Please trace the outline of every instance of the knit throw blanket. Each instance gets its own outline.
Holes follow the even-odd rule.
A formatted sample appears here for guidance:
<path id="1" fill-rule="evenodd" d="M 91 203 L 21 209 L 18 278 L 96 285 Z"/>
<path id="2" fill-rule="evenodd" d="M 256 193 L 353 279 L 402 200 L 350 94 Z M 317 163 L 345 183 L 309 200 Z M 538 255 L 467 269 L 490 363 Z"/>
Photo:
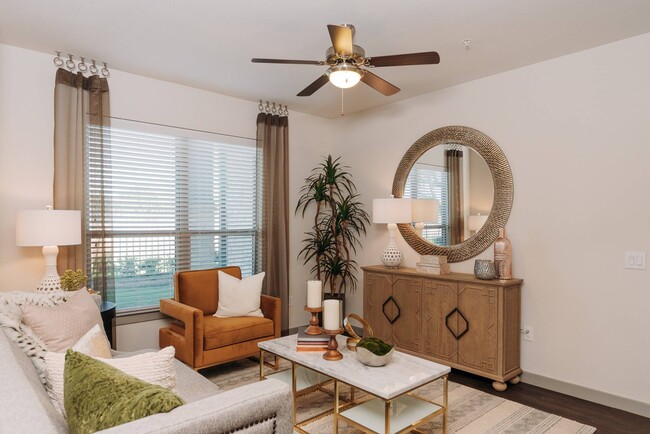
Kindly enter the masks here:
<path id="1" fill-rule="evenodd" d="M 34 365 L 41 381 L 45 386 L 45 365 L 44 360 L 47 349 L 45 345 L 28 326 L 22 322 L 22 312 L 20 307 L 24 305 L 53 306 L 63 303 L 74 293 L 58 292 L 43 293 L 21 292 L 0 292 L 0 326 L 8 337 L 28 356 Z"/>

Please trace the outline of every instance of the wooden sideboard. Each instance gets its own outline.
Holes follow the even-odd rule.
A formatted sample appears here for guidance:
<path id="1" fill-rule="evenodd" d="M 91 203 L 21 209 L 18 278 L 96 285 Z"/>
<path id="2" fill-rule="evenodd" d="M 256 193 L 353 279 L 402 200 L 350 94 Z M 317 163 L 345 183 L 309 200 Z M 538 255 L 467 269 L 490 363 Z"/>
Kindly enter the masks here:
<path id="1" fill-rule="evenodd" d="M 383 266 L 365 266 L 364 271 L 364 317 L 370 324 L 376 336 L 396 345 L 399 350 L 426 358 L 451 367 L 493 379 L 493 387 L 500 392 L 507 388 L 506 381 L 516 385 L 520 379 L 520 299 L 521 279 L 499 280 L 479 280 L 473 274 L 455 273 L 440 275 L 422 273 L 410 268 L 387 269 Z"/>

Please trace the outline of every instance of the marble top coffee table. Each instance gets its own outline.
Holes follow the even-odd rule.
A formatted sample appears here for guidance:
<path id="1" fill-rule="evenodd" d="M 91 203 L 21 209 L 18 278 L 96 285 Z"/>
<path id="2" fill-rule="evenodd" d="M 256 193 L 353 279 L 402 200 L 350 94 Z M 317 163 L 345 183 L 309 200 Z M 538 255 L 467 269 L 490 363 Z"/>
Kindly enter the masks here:
<path id="1" fill-rule="evenodd" d="M 358 361 L 354 352 L 347 350 L 344 336 L 337 336 L 340 351 L 344 358 L 336 362 L 323 359 L 321 352 L 296 352 L 297 334 L 258 343 L 261 350 L 260 367 L 260 376 L 264 379 L 264 354 L 267 352 L 291 362 L 292 370 L 281 372 L 265 376 L 282 379 L 292 386 L 294 401 L 294 427 L 297 431 L 305 432 L 301 427 L 309 421 L 296 422 L 296 398 L 326 381 L 333 381 L 335 398 L 333 427 L 336 434 L 339 419 L 367 432 L 388 433 L 397 433 L 409 431 L 435 417 L 443 415 L 443 433 L 447 430 L 447 415 L 448 375 L 451 368 L 421 358 L 396 351 L 390 363 L 382 367 L 369 367 Z M 443 403 L 435 403 L 410 394 L 413 390 L 439 379 L 443 381 Z M 339 388 L 342 383 L 363 391 L 376 398 L 357 404 L 352 394 L 352 402 L 341 405 L 339 401 Z"/>

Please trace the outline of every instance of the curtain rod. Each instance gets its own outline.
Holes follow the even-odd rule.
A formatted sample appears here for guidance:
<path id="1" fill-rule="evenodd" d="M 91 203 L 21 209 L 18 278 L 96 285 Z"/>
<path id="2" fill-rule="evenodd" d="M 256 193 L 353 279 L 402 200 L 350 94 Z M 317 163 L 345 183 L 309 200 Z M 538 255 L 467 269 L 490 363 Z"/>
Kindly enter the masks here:
<path id="1" fill-rule="evenodd" d="M 178 126 L 145 121 L 113 116 L 108 116 L 104 115 L 101 117 L 112 119 L 127 121 L 149 125 L 159 126 L 164 127 L 174 128 L 182 130 L 189 131 L 204 133 L 236 138 L 251 140 L 256 140 L 256 138 L 235 135 L 210 131 Z M 85 114 L 90 115 L 90 112 Z"/>

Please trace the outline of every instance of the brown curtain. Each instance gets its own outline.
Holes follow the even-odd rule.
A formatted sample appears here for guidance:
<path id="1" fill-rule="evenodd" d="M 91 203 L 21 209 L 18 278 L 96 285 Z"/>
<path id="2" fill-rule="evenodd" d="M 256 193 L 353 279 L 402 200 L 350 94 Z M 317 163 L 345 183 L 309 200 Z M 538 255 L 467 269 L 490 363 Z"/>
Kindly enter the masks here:
<path id="1" fill-rule="evenodd" d="M 257 271 L 266 271 L 263 293 L 281 298 L 282 330 L 288 330 L 289 268 L 289 213 L 288 180 L 288 117 L 274 114 L 260 113 L 257 118 L 257 150 L 258 172 L 258 213 L 259 233 L 257 239 Z"/>
<path id="2" fill-rule="evenodd" d="M 463 164 L 462 160 L 463 156 L 463 151 L 455 149 L 447 149 L 445 152 L 448 180 L 448 190 L 449 210 L 448 208 L 449 218 L 448 245 L 460 244 L 463 240 L 464 228 L 463 201 L 463 174 L 462 172 Z"/>
<path id="3" fill-rule="evenodd" d="M 107 79 L 97 76 L 85 77 L 80 73 L 75 74 L 63 69 L 58 69 L 56 74 L 54 98 L 54 156 L 53 205 L 55 209 L 82 210 L 82 244 L 77 246 L 61 246 L 56 267 L 61 275 L 67 269 L 80 269 L 87 273 L 86 260 L 85 208 L 84 195 L 86 184 L 84 180 L 84 164 L 85 160 L 84 143 L 87 123 L 101 125 L 106 124 L 104 116 L 109 116 L 109 91 Z"/>

